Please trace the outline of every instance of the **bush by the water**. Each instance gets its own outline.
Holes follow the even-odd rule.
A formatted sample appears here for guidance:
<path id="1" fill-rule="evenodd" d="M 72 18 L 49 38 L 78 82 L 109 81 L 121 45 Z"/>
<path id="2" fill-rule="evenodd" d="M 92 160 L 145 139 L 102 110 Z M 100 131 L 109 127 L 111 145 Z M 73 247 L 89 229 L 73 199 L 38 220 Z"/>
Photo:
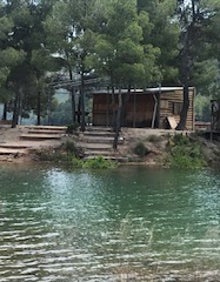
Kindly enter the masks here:
<path id="1" fill-rule="evenodd" d="M 35 154 L 40 161 L 44 161 L 57 162 L 65 164 L 74 168 L 83 168 L 100 169 L 104 169 L 113 168 L 117 167 L 117 163 L 113 161 L 109 160 L 107 160 L 102 156 L 95 157 L 91 159 L 85 160 L 81 158 L 85 155 L 82 149 L 83 148 L 76 147 L 75 142 L 72 140 L 66 140 L 66 142 L 60 147 L 56 149 L 52 148 L 48 148 L 44 149 L 36 150 Z"/>
<path id="2" fill-rule="evenodd" d="M 69 139 L 67 140 L 62 144 L 62 148 L 67 154 L 77 157 L 81 157 L 83 154 L 82 149 L 76 146 L 74 140 Z"/>
<path id="3" fill-rule="evenodd" d="M 114 168 L 116 167 L 116 163 L 110 160 L 107 160 L 102 157 L 103 156 L 98 156 L 98 157 L 91 159 L 90 159 L 86 161 L 85 162 L 83 167 L 86 168 L 101 169 Z"/>
<path id="4" fill-rule="evenodd" d="M 172 138 L 169 143 L 170 155 L 169 159 L 170 165 L 171 167 L 184 168 L 192 169 L 195 168 L 200 168 L 205 166 L 205 161 L 201 150 L 201 146 L 199 142 L 194 140 L 193 140 L 187 136 L 184 136 L 180 134 L 178 134 L 173 137 Z"/>
<path id="5" fill-rule="evenodd" d="M 70 158 L 69 157 L 67 154 L 63 154 L 63 152 L 61 150 L 52 148 L 42 148 L 35 151 L 35 155 L 39 161 L 54 162 L 68 162 Z"/>
<path id="6" fill-rule="evenodd" d="M 117 166 L 116 162 L 112 162 L 114 161 L 104 159 L 103 156 L 99 156 L 94 158 L 86 160 L 82 160 L 75 158 L 72 159 L 72 166 L 75 168 L 81 168 L 98 169 L 103 169 L 114 168 Z"/>
<path id="7" fill-rule="evenodd" d="M 59 147 L 57 148 L 47 148 L 36 150 L 35 153 L 39 160 L 42 161 L 60 162 L 64 162 L 67 163 L 71 161 L 73 157 L 74 158 L 79 158 L 83 157 L 84 153 L 82 149 L 82 148 L 76 146 L 74 140 L 68 139 Z"/>

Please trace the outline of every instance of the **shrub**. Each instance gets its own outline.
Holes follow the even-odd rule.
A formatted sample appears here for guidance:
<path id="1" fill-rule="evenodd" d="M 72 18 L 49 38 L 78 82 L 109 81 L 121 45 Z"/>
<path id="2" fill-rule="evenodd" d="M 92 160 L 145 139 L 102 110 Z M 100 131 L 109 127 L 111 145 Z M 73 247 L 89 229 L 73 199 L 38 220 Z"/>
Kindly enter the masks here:
<path id="1" fill-rule="evenodd" d="M 66 140 L 65 143 L 64 142 L 62 146 L 64 150 L 68 153 L 74 154 L 74 156 L 77 150 L 76 145 L 75 147 L 75 142 L 71 140 Z"/>
<path id="2" fill-rule="evenodd" d="M 107 160 L 102 157 L 104 156 L 98 156 L 98 157 L 87 160 L 83 163 L 83 168 L 101 169 L 115 168 L 116 167 L 116 163 L 110 160 Z"/>
<path id="3" fill-rule="evenodd" d="M 201 151 L 201 147 L 199 143 L 191 140 L 188 136 L 184 136 L 179 134 L 180 135 L 175 135 L 172 139 L 170 143 L 172 146 L 170 144 L 170 154 L 169 158 L 170 160 L 170 164 L 172 167 L 183 168 L 191 169 L 198 168 L 205 166 L 205 163 L 204 158 Z"/>
<path id="4" fill-rule="evenodd" d="M 79 126 L 78 122 L 75 122 L 75 123 L 68 125 L 66 131 L 67 134 L 72 134 L 76 132 L 78 130 Z"/>
<path id="5" fill-rule="evenodd" d="M 73 157 L 71 161 L 71 164 L 73 168 L 83 168 L 84 162 L 84 161 L 75 157 Z"/>
<path id="6" fill-rule="evenodd" d="M 39 161 L 54 162 L 64 162 L 68 161 L 68 157 L 67 155 L 60 152 L 60 151 L 49 148 L 40 148 L 42 149 L 35 150 L 35 155 L 38 159 Z"/>
<path id="7" fill-rule="evenodd" d="M 69 139 L 64 142 L 66 143 L 63 143 L 62 148 L 68 155 L 71 155 L 75 157 L 79 157 L 78 158 L 83 156 L 83 150 L 81 148 L 77 147 L 76 146 L 74 141 Z"/>
<path id="8" fill-rule="evenodd" d="M 140 157 L 142 157 L 146 156 L 149 152 L 148 148 L 146 148 L 146 146 L 141 142 L 139 142 L 134 148 L 134 153 Z"/>

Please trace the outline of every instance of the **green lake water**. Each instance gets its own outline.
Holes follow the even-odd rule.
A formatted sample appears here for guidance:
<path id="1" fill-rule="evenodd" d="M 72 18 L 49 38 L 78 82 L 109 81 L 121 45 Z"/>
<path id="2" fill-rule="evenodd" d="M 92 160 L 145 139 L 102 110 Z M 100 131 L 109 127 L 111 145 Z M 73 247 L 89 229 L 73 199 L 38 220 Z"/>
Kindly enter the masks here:
<path id="1" fill-rule="evenodd" d="M 216 272 L 220 267 L 220 174 L 209 171 L 185 171 L 163 170 L 140 168 L 122 168 L 106 171 L 69 171 L 64 169 L 43 167 L 23 168 L 16 166 L 0 167 L 0 282 L 63 281 L 145 281 L 153 273 L 175 273 L 203 271 Z"/>

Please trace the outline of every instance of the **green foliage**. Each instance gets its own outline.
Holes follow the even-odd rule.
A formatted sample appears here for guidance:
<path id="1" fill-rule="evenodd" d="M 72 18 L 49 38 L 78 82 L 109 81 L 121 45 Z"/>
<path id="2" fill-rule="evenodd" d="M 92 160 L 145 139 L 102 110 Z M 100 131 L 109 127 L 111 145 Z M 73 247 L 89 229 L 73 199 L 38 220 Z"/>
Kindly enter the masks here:
<path id="1" fill-rule="evenodd" d="M 110 160 L 107 160 L 102 156 L 95 157 L 91 159 L 85 160 L 80 158 L 83 156 L 83 152 L 81 148 L 76 147 L 75 142 L 72 140 L 67 140 L 61 147 L 57 149 L 51 148 L 40 149 L 35 151 L 35 155 L 39 161 L 54 162 L 61 163 L 65 165 L 69 166 L 73 168 L 94 169 L 106 169 L 115 168 L 117 167 L 117 163 Z"/>
<path id="2" fill-rule="evenodd" d="M 196 96 L 195 101 L 195 106 L 196 120 L 203 121 L 207 122 L 211 120 L 211 107 L 210 98 L 212 97 L 207 96 L 203 96 L 199 94 L 199 95 Z"/>
<path id="3" fill-rule="evenodd" d="M 77 158 L 72 158 L 71 163 L 71 164 L 73 167 L 74 168 L 94 169 L 109 169 L 116 168 L 117 166 L 116 162 L 112 162 L 114 161 L 104 159 L 102 156 L 99 156 L 94 158 L 86 160 L 82 160 Z"/>
<path id="4" fill-rule="evenodd" d="M 71 134 L 76 133 L 77 129 L 78 131 L 79 126 L 78 122 L 75 122 L 75 123 L 68 125 L 67 128 L 66 132 L 67 134 Z"/>
<path id="5" fill-rule="evenodd" d="M 68 101 L 61 103 L 55 106 L 51 114 L 51 118 L 50 119 L 52 124 L 60 125 L 64 125 L 71 124 L 72 120 L 72 114 L 71 103 L 69 99 Z"/>
<path id="6" fill-rule="evenodd" d="M 76 155 L 77 149 L 74 141 L 70 140 L 67 140 L 62 146 L 64 150 L 68 153 L 70 153 L 74 155 Z"/>
<path id="7" fill-rule="evenodd" d="M 83 168 L 84 162 L 84 161 L 75 157 L 73 157 L 70 162 L 70 166 L 73 168 Z"/>
<path id="8" fill-rule="evenodd" d="M 160 53 L 159 48 L 148 43 L 147 44 L 143 43 L 144 35 L 144 30 L 150 31 L 152 27 L 148 17 L 147 13 L 143 12 L 139 15 L 137 12 L 136 1 L 125 1 L 127 0 L 117 1 L 112 0 L 109 4 L 105 20 L 106 29 L 104 29 L 102 33 L 96 33 L 96 43 L 94 46 L 94 52 L 90 55 L 94 58 L 90 60 L 96 66 L 97 70 L 100 74 L 110 76 L 113 87 L 135 87 L 137 86 L 142 87 L 148 83 L 158 80 L 159 75 L 160 72 L 156 62 Z"/>
<path id="9" fill-rule="evenodd" d="M 39 117 L 45 109 L 47 104 L 46 98 L 48 97 L 48 93 L 46 93 L 45 78 L 46 72 L 50 70 L 48 61 L 50 61 L 51 55 L 44 47 L 45 43 L 45 33 L 43 27 L 43 22 L 51 7 L 52 2 L 48 0 L 46 4 L 44 0 L 34 1 L 26 1 L 19 0 L 15 1 L 2 1 L 0 9 L 0 67 L 0 87 L 9 90 L 4 92 L 5 96 L 0 98 L 6 102 L 15 101 L 13 109 L 13 126 L 16 126 L 18 119 L 18 113 L 28 112 L 35 109 Z M 10 96 L 6 94 L 10 92 Z"/>
<path id="10" fill-rule="evenodd" d="M 92 71 L 104 77 L 111 78 L 112 87 L 145 87 L 159 83 L 176 85 L 180 80 L 180 72 L 187 58 L 177 58 L 178 54 L 184 54 L 182 46 L 190 46 L 188 57 L 189 61 L 184 67 L 190 67 L 190 85 L 196 85 L 199 94 L 219 96 L 219 72 L 220 50 L 219 46 L 220 34 L 220 15 L 219 10 L 220 4 L 218 0 L 197 1 L 177 0 L 128 0 L 88 0 L 84 1 L 76 0 L 67 1 L 51 0 L 28 1 L 18 0 L 16 1 L 1 1 L 0 8 L 0 87 L 8 90 L 1 93 L 1 100 L 8 102 L 19 94 L 18 100 L 21 106 L 25 111 L 34 110 L 39 116 L 49 103 L 46 98 L 52 93 L 46 85 L 51 83 L 44 77 L 49 73 L 61 70 L 73 81 L 75 73 L 88 74 Z M 62 111 L 62 120 L 66 124 L 70 123 L 71 112 Z M 191 4 L 195 4 L 194 17 Z M 175 7 L 180 12 L 175 15 Z M 60 113 L 55 113 L 57 121 Z M 188 44 L 184 38 L 189 40 Z M 40 103 L 38 97 L 40 92 Z M 22 112 L 20 108 L 17 112 Z"/>
<path id="11" fill-rule="evenodd" d="M 15 48 L 9 47 L 6 49 L 2 50 L 2 52 L 0 54 L 1 65 L 11 67 L 15 66 L 23 61 L 25 57 L 25 53 L 21 50 L 22 51 L 17 51 Z"/>
<path id="12" fill-rule="evenodd" d="M 13 22 L 12 22 L 11 18 L 10 18 L 6 16 L 2 16 L 1 18 L 0 16 L 0 40 L 6 40 L 8 36 L 8 33 L 12 31 L 13 26 Z"/>
<path id="13" fill-rule="evenodd" d="M 219 62 L 217 59 L 209 58 L 195 63 L 195 66 L 193 76 L 194 84 L 197 88 L 197 93 L 201 94 L 203 96 L 208 96 L 210 101 L 213 97 L 214 98 L 218 99 L 220 96 L 220 73 Z"/>
<path id="14" fill-rule="evenodd" d="M 143 142 L 138 142 L 134 148 L 134 153 L 140 157 L 142 157 L 146 156 L 149 152 L 149 151 L 146 147 Z"/>
<path id="15" fill-rule="evenodd" d="M 205 166 L 205 161 L 201 151 L 201 146 L 199 142 L 200 141 L 191 140 L 188 136 L 184 136 L 180 134 L 177 134 L 170 140 L 169 145 L 170 154 L 169 159 L 170 166 L 173 167 L 184 169 L 197 169 L 201 168 Z"/>
<path id="16" fill-rule="evenodd" d="M 35 151 L 35 154 L 37 158 L 39 161 L 48 162 L 68 163 L 70 160 L 69 156 L 68 155 L 63 153 L 64 152 L 57 150 L 52 149 L 54 148 L 47 148 L 43 149 L 40 149 Z"/>
<path id="17" fill-rule="evenodd" d="M 114 168 L 116 167 L 116 163 L 110 160 L 107 160 L 102 157 L 103 156 L 98 156 L 98 157 L 87 160 L 83 163 L 83 168 L 99 169 L 103 169 Z"/>
<path id="18" fill-rule="evenodd" d="M 160 66 L 156 70 L 155 79 L 153 81 L 163 83 L 176 83 L 178 75 L 178 71 L 176 62 L 175 62 L 178 52 L 179 29 L 178 28 L 177 22 L 173 20 L 173 16 L 175 11 L 176 4 L 176 0 L 166 0 L 162 1 L 148 0 L 138 0 L 137 3 L 141 24 L 143 27 L 143 33 L 144 37 L 143 41 L 145 46 L 151 45 L 158 48 L 159 52 L 156 58 L 156 66 Z M 149 80 L 152 81 L 152 78 Z"/>
<path id="19" fill-rule="evenodd" d="M 80 157 L 84 156 L 83 155 L 83 153 L 82 149 L 76 146 L 74 141 L 70 139 L 67 139 L 60 147 L 55 149 L 53 148 L 48 148 L 36 150 L 35 154 L 40 161 L 57 162 L 67 164 L 67 165 L 72 164 L 72 160 L 74 159 L 75 160 L 76 159 L 80 161 Z"/>

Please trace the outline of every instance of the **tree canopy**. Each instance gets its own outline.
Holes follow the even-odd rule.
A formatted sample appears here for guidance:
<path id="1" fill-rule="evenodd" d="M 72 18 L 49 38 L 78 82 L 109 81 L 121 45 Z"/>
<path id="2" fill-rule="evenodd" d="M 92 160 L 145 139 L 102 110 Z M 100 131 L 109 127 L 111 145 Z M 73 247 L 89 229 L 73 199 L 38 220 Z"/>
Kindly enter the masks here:
<path id="1" fill-rule="evenodd" d="M 184 102 L 179 129 L 184 128 L 189 103 L 187 90 L 189 86 L 195 85 L 200 95 L 218 97 L 220 88 L 220 73 L 219 69 L 220 51 L 220 2 L 215 0 L 110 0 L 16 0 L 6 1 L 0 0 L 0 99 L 5 105 L 9 104 L 14 114 L 13 127 L 17 125 L 19 116 L 25 111 L 34 110 L 38 116 L 38 124 L 50 102 L 53 91 L 50 86 L 62 75 L 68 83 L 66 87 L 72 98 L 73 121 L 75 121 L 76 103 L 76 91 L 81 92 L 77 112 L 81 114 L 82 122 L 82 128 L 85 121 L 85 79 L 90 76 L 107 78 L 110 86 L 119 88 L 144 87 L 163 85 L 176 85 L 184 87 Z M 76 79 L 80 83 L 74 88 Z"/>

